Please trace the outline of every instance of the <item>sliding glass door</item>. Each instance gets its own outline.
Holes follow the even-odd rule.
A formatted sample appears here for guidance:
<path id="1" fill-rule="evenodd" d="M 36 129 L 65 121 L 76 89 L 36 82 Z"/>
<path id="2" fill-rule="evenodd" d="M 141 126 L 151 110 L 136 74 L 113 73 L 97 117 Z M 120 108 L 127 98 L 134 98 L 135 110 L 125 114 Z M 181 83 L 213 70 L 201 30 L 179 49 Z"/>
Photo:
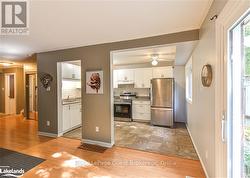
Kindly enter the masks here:
<path id="1" fill-rule="evenodd" d="M 229 134 L 229 139 L 230 137 L 229 146 L 229 174 L 232 177 L 250 177 L 250 15 L 248 14 L 236 25 L 231 29 L 229 33 L 230 39 L 230 60 L 228 68 L 228 108 Z"/>

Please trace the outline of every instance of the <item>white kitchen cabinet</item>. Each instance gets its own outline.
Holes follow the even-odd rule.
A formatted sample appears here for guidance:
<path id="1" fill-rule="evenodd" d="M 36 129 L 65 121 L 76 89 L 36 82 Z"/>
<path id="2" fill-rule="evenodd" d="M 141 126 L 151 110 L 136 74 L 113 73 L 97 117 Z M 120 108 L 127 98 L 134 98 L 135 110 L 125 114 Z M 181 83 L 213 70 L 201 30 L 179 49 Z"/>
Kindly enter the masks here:
<path id="1" fill-rule="evenodd" d="M 71 115 L 71 120 L 70 118 L 71 122 L 71 128 L 73 128 L 80 125 L 81 123 L 81 105 L 79 104 L 71 104 L 70 110 L 72 111 L 70 111 Z"/>
<path id="2" fill-rule="evenodd" d="M 137 88 L 150 88 L 150 82 L 152 78 L 152 68 L 137 68 L 139 69 L 135 69 L 135 83 L 134 87 Z"/>
<path id="3" fill-rule="evenodd" d="M 71 130 L 72 129 L 76 128 L 76 127 L 81 125 L 81 104 L 79 103 L 74 103 L 76 104 L 71 104 L 63 105 L 63 116 L 62 114 L 63 122 L 63 132 L 66 132 Z"/>
<path id="4" fill-rule="evenodd" d="M 169 66 L 165 67 L 153 67 L 153 78 L 173 78 L 173 68 L 172 66 Z"/>
<path id="5" fill-rule="evenodd" d="M 135 70 L 133 69 L 121 69 L 116 71 L 118 71 L 118 84 L 129 84 L 134 83 L 134 74 Z"/>
<path id="6" fill-rule="evenodd" d="M 118 70 L 113 70 L 113 88 L 118 88 Z"/>
<path id="7" fill-rule="evenodd" d="M 70 129 L 71 128 L 70 113 L 70 105 L 63 105 L 63 110 L 62 117 L 63 123 L 62 121 L 63 127 L 62 126 L 64 132 L 65 131 L 66 131 Z"/>
<path id="8" fill-rule="evenodd" d="M 81 79 L 81 66 L 75 65 L 73 65 L 73 71 L 74 69 L 73 74 L 75 75 L 75 79 Z"/>
<path id="9" fill-rule="evenodd" d="M 81 66 L 79 66 L 67 63 L 62 63 L 62 77 L 65 79 L 81 79 Z"/>
<path id="10" fill-rule="evenodd" d="M 132 104 L 132 118 L 135 120 L 145 122 L 150 122 L 151 118 L 151 112 L 150 101 L 140 101 L 134 100 Z"/>

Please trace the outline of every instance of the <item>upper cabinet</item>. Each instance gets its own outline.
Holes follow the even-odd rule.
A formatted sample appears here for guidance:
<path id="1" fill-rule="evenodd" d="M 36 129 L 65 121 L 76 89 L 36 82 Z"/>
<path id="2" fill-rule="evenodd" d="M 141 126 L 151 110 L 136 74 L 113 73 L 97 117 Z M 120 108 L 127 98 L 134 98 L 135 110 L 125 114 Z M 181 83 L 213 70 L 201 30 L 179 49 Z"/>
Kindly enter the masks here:
<path id="1" fill-rule="evenodd" d="M 173 78 L 173 68 L 172 66 L 169 66 L 165 67 L 155 67 L 151 70 L 153 70 L 153 78 Z"/>
<path id="2" fill-rule="evenodd" d="M 160 67 L 146 68 L 126 69 L 121 69 L 113 70 L 113 86 L 114 88 L 118 88 L 118 85 L 121 84 L 134 84 L 134 88 L 150 88 L 150 83 L 152 78 L 173 78 L 173 68 L 172 66 L 168 66 L 166 67 Z"/>
<path id="3" fill-rule="evenodd" d="M 121 70 L 117 70 L 117 74 L 118 84 L 130 84 L 134 83 L 134 77 L 135 69 L 119 69 Z"/>
<path id="4" fill-rule="evenodd" d="M 113 88 L 118 88 L 118 70 L 113 70 Z"/>
<path id="5" fill-rule="evenodd" d="M 137 68 L 139 69 L 135 69 L 135 83 L 134 87 L 137 88 L 150 88 L 150 82 L 152 78 L 152 68 Z"/>
<path id="6" fill-rule="evenodd" d="M 63 79 L 76 79 L 80 80 L 81 78 L 81 67 L 79 66 L 67 63 L 62 63 L 62 75 Z"/>

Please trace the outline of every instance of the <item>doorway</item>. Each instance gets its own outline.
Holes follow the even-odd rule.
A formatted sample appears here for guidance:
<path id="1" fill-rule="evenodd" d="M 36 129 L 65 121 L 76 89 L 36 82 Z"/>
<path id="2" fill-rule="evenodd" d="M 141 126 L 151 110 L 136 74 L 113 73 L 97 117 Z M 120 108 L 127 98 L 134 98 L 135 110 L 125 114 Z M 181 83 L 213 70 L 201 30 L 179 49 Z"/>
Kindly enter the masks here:
<path id="1" fill-rule="evenodd" d="M 38 120 L 37 107 L 37 74 L 35 73 L 28 73 L 30 74 L 26 74 L 26 93 L 26 104 L 27 112 L 26 114 L 28 119 Z"/>
<path id="2" fill-rule="evenodd" d="M 15 73 L 6 73 L 5 76 L 5 114 L 16 114 L 16 78 Z"/>
<path id="3" fill-rule="evenodd" d="M 82 93 L 81 86 L 81 63 L 80 59 L 75 61 L 66 61 L 57 63 L 57 77 L 58 89 L 57 87 L 58 95 L 58 126 L 59 132 L 58 130 L 59 135 L 68 138 L 82 140 L 82 106 L 81 91 Z"/>
<path id="4" fill-rule="evenodd" d="M 139 48 L 111 51 L 110 58 L 111 84 L 110 88 L 111 104 L 112 141 L 116 146 L 155 153 L 180 157 L 195 160 L 199 160 L 198 156 L 196 152 L 185 124 L 185 120 L 180 119 L 184 115 L 185 117 L 185 108 L 179 103 L 185 103 L 185 97 L 182 98 L 178 96 L 185 96 L 185 89 L 181 90 L 176 90 L 185 79 L 185 68 L 184 66 L 192 51 L 194 42 L 187 44 L 190 48 L 187 56 L 183 55 L 183 61 L 179 61 L 176 57 L 177 52 L 183 47 L 184 43 L 173 44 L 169 45 L 151 46 Z M 178 114 L 175 113 L 175 108 L 178 108 Z M 178 62 L 179 66 L 174 65 Z M 185 87 L 184 83 L 182 86 Z"/>

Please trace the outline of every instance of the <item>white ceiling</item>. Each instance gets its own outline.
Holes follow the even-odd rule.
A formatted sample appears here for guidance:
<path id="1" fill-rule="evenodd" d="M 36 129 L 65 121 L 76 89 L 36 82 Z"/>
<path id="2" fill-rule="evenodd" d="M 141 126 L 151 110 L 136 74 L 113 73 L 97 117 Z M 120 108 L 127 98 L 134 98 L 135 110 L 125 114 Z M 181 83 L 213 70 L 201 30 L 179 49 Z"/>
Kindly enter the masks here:
<path id="1" fill-rule="evenodd" d="M 26 36 L 0 36 L 0 57 L 11 58 L 19 58 L 32 53 L 72 47 L 83 46 L 103 43 L 126 40 L 152 36 L 171 33 L 195 29 L 199 29 L 202 22 L 209 9 L 212 0 L 138 0 L 134 1 L 128 0 L 105 0 L 101 1 L 95 0 L 46 0 L 30 0 L 30 34 Z"/>
<path id="2" fill-rule="evenodd" d="M 140 64 L 149 63 L 151 60 L 152 62 L 152 57 L 153 55 L 157 55 L 158 57 L 157 61 L 174 61 L 176 57 L 176 46 L 163 46 L 159 47 L 147 48 L 140 49 L 136 49 L 126 50 L 118 52 L 114 52 L 113 55 L 113 64 L 116 65 L 123 65 L 136 64 Z"/>
<path id="3" fill-rule="evenodd" d="M 197 42 L 198 41 L 189 41 L 191 42 L 187 42 L 177 43 L 173 45 L 167 45 L 155 47 L 151 47 L 143 48 L 133 49 L 118 51 L 113 52 L 113 65 L 116 66 L 123 66 L 139 64 L 144 64 L 151 63 L 152 59 L 152 55 L 158 55 L 159 57 L 158 61 L 161 62 L 172 62 L 176 65 L 184 65 L 190 57 L 191 54 Z"/>

